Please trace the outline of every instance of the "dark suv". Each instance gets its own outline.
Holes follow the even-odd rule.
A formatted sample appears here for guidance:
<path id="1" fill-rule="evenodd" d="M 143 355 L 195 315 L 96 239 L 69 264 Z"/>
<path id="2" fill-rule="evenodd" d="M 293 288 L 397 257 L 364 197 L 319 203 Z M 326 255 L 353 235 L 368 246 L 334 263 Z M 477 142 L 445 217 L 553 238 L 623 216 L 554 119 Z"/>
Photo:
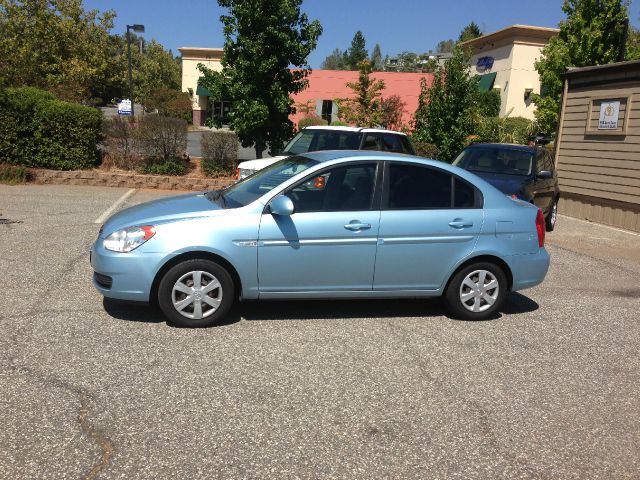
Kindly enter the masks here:
<path id="1" fill-rule="evenodd" d="M 506 194 L 534 204 L 542 210 L 545 217 L 547 231 L 553 231 L 557 218 L 557 207 L 560 195 L 557 175 L 552 155 L 546 148 L 538 146 L 526 146 L 506 144 L 475 144 L 464 149 L 452 164 L 474 173 L 490 183 Z"/>

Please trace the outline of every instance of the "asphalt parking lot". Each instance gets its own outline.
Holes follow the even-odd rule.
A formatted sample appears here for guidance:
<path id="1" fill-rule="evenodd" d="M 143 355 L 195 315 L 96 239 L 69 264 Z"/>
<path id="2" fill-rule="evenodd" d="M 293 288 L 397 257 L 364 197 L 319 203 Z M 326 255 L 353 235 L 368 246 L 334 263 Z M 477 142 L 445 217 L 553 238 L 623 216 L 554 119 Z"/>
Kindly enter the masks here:
<path id="1" fill-rule="evenodd" d="M 0 186 L 0 477 L 9 479 L 114 478 L 332 478 L 589 479 L 640 478 L 640 236 L 561 217 L 556 231 L 546 237 L 553 262 L 545 284 L 511 296 L 500 318 L 479 323 L 450 320 L 438 301 L 279 302 L 242 304 L 234 308 L 231 322 L 218 328 L 190 330 L 172 328 L 153 310 L 104 302 L 92 286 L 88 250 L 100 227 L 95 221 L 127 190 L 106 187 Z M 127 199 L 128 204 L 145 201 L 168 192 L 137 191 Z"/>

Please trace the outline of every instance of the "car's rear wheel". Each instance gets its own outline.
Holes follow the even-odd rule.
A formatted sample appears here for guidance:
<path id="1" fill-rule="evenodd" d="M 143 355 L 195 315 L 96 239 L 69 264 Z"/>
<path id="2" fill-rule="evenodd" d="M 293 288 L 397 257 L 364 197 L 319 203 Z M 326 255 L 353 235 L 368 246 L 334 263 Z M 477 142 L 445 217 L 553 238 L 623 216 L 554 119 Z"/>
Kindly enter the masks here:
<path id="1" fill-rule="evenodd" d="M 493 316 L 501 307 L 507 292 L 507 280 L 504 271 L 496 264 L 483 262 L 469 265 L 463 268 L 456 273 L 450 282 L 445 293 L 445 299 L 448 307 L 454 317 L 471 320 L 481 320 Z"/>
<path id="2" fill-rule="evenodd" d="M 233 281 L 230 275 L 223 267 L 212 261 L 200 259 L 194 259 L 185 261 L 176 265 L 166 272 L 159 284 L 158 293 L 158 303 L 163 313 L 171 324 L 182 327 L 208 327 L 218 324 L 223 321 L 235 298 Z"/>
<path id="3" fill-rule="evenodd" d="M 549 232 L 553 231 L 555 227 L 557 219 L 558 200 L 554 199 L 553 203 L 547 216 L 545 222 L 546 231 Z"/>

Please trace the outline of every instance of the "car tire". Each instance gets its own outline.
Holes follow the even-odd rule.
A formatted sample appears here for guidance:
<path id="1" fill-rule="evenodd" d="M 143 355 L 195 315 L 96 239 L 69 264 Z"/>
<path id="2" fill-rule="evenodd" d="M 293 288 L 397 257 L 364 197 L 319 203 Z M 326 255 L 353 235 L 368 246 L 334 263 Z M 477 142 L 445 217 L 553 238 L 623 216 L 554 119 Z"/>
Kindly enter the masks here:
<path id="1" fill-rule="evenodd" d="M 548 214 L 545 219 L 545 223 L 546 231 L 549 232 L 553 231 L 555 227 L 557 219 L 557 214 L 558 200 L 555 198 Z"/>
<path id="2" fill-rule="evenodd" d="M 180 263 L 174 266 L 165 273 L 160 282 L 158 289 L 158 305 L 170 324 L 179 327 L 193 328 L 214 326 L 222 322 L 233 303 L 235 298 L 234 285 L 232 278 L 226 269 L 213 261 L 201 259 L 192 259 Z"/>
<path id="3" fill-rule="evenodd" d="M 500 309 L 506 296 L 508 287 L 507 278 L 502 268 L 493 263 L 481 262 L 466 266 L 455 273 L 448 285 L 444 295 L 445 302 L 453 317 L 466 320 L 482 320 L 494 316 Z M 483 278 L 482 288 L 479 284 Z M 495 285 L 488 289 L 489 285 Z M 473 289 L 471 284 L 476 285 Z"/>

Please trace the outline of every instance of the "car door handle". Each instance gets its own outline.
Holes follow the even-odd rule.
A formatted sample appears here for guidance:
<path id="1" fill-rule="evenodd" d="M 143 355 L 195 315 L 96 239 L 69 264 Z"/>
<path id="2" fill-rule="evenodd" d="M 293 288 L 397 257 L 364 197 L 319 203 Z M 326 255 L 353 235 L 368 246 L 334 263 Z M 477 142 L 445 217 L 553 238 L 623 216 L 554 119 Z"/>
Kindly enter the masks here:
<path id="1" fill-rule="evenodd" d="M 458 229 L 464 228 L 471 227 L 473 226 L 473 222 L 469 221 L 457 220 L 456 218 L 456 220 L 449 222 L 449 226 Z"/>
<path id="2" fill-rule="evenodd" d="M 371 228 L 371 224 L 353 222 L 348 224 L 344 225 L 344 228 L 348 230 L 354 231 L 358 231 L 362 230 L 369 229 Z"/>

